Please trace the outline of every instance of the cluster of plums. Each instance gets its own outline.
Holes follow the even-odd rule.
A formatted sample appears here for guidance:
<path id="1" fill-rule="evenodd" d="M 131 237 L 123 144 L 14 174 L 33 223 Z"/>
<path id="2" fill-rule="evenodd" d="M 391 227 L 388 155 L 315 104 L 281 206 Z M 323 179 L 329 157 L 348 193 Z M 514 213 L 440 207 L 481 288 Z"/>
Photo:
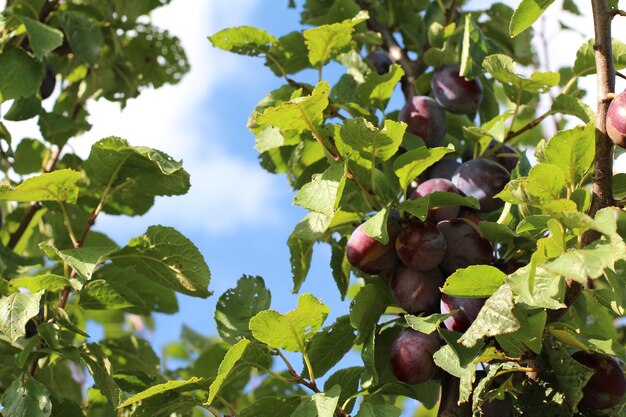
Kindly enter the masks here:
<path id="1" fill-rule="evenodd" d="M 489 158 L 468 159 L 463 162 L 450 158 L 442 159 L 417 179 L 417 186 L 408 194 L 411 199 L 421 198 L 435 192 L 445 192 L 474 197 L 480 205 L 479 211 L 459 206 L 444 206 L 430 209 L 424 222 L 409 215 L 390 216 L 388 227 L 389 242 L 384 244 L 367 235 L 362 224 L 354 230 L 346 245 L 346 257 L 354 268 L 366 274 L 378 275 L 388 281 L 391 294 L 397 305 L 410 314 L 456 313 L 442 322 L 451 331 L 465 332 L 477 316 L 486 301 L 482 298 L 460 298 L 442 294 L 440 290 L 446 278 L 458 269 L 479 264 L 496 264 L 508 275 L 520 266 L 497 263 L 494 259 L 494 247 L 481 234 L 478 225 L 484 214 L 500 209 L 504 203 L 495 197 L 507 184 L 520 156 L 512 147 L 492 142 L 483 155 L 490 154 Z M 432 81 L 432 91 L 435 99 L 425 96 L 417 96 L 408 101 L 400 112 L 400 120 L 406 123 L 408 131 L 422 138 L 428 148 L 440 145 L 446 133 L 446 112 L 461 114 L 474 114 L 482 102 L 482 88 L 479 80 L 460 77 L 458 67 L 447 66 L 435 72 Z M 411 384 L 419 384 L 432 378 L 438 370 L 432 357 L 442 344 L 437 332 L 426 334 L 408 328 L 401 330 L 391 345 L 390 362 L 392 372 L 400 381 Z M 586 392 L 596 388 L 585 391 L 584 405 L 591 407 L 606 408 L 615 404 L 607 400 L 601 401 Z M 368 59 L 379 72 L 384 70 L 381 57 L 370 54 Z M 622 378 L 621 386 L 626 387 L 620 365 L 608 356 L 602 363 L 616 363 Z M 607 367 L 598 367 L 592 359 L 585 362 L 575 358 L 600 372 Z M 489 152 L 495 146 L 500 148 L 495 152 Z"/>

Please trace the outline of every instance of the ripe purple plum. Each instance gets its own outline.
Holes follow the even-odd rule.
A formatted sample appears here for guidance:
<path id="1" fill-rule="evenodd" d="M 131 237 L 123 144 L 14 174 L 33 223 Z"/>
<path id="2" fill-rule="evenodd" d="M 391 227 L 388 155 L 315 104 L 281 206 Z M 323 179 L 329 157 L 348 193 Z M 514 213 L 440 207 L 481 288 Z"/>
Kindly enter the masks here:
<path id="1" fill-rule="evenodd" d="M 450 311 L 458 310 L 453 316 L 444 320 L 444 324 L 449 330 L 461 332 L 465 332 L 476 318 L 487 298 L 468 298 L 454 297 L 446 294 L 442 294 L 440 306 L 441 313 L 446 314 L 452 312 Z"/>
<path id="2" fill-rule="evenodd" d="M 356 228 L 348 240 L 346 247 L 346 255 L 348 260 L 352 266 L 365 273 L 374 275 L 379 274 L 392 269 L 397 264 L 398 260 L 397 254 L 395 248 L 395 243 L 397 232 L 397 228 L 391 221 L 388 226 L 389 238 L 388 244 L 383 244 L 369 236 L 365 233 L 363 224 Z"/>
<path id="3" fill-rule="evenodd" d="M 436 225 L 442 233 L 447 244 L 444 258 L 439 267 L 445 274 L 451 274 L 460 268 L 465 268 L 472 265 L 481 264 L 488 264 L 492 262 L 493 258 L 493 248 L 490 242 L 483 238 L 477 229 L 464 219 L 454 219 L 440 222 Z"/>
<path id="4" fill-rule="evenodd" d="M 54 90 L 56 83 L 56 75 L 52 67 L 47 63 L 45 75 L 39 89 L 40 94 L 42 100 L 44 100 L 51 96 Z"/>
<path id="5" fill-rule="evenodd" d="M 580 405 L 590 409 L 605 409 L 613 407 L 620 402 L 626 390 L 626 379 L 622 368 L 616 359 L 608 355 L 578 351 L 572 355 L 573 359 L 595 371 L 587 383 L 583 388 L 583 395 Z"/>
<path id="6" fill-rule="evenodd" d="M 431 84 L 432 91 L 438 103 L 442 105 L 448 112 L 459 114 L 472 114 L 476 112 L 482 102 L 483 96 L 483 90 L 482 85 L 479 79 L 468 79 L 459 75 L 459 67 L 455 65 L 449 65 L 443 67 L 435 72 Z"/>
<path id="7" fill-rule="evenodd" d="M 366 60 L 373 66 L 377 73 L 381 75 L 389 72 L 392 62 L 387 54 L 384 50 L 380 49 L 376 49 L 368 53 Z"/>
<path id="8" fill-rule="evenodd" d="M 439 289 L 443 284 L 444 280 L 439 269 L 434 269 L 426 271 L 419 271 L 411 269 L 401 264 L 396 269 L 390 284 L 390 288 L 392 296 L 398 305 L 410 314 L 414 314 L 435 312 L 440 300 L 441 293 Z"/>
<path id="9" fill-rule="evenodd" d="M 518 151 L 507 144 L 503 144 L 496 153 L 489 158 L 503 166 L 507 171 L 512 172 L 515 168 L 520 157 Z M 487 147 L 483 155 L 487 153 L 499 143 L 495 141 L 491 141 Z"/>
<path id="10" fill-rule="evenodd" d="M 465 207 L 461 207 L 459 214 L 457 217 L 463 219 L 464 219 L 477 227 L 479 226 L 480 221 L 482 221 L 481 213 L 477 210 L 471 208 Z"/>
<path id="11" fill-rule="evenodd" d="M 426 172 L 427 179 L 431 179 L 440 178 L 451 180 L 452 177 L 457 168 L 461 165 L 456 159 L 448 158 L 443 158 L 428 169 Z"/>
<path id="12" fill-rule="evenodd" d="M 441 143 L 447 128 L 447 120 L 444 109 L 432 98 L 425 96 L 414 96 L 404 105 L 399 114 L 399 121 L 407 123 L 407 131 L 421 137 L 427 147 L 434 147 Z"/>
<path id="13" fill-rule="evenodd" d="M 485 159 L 474 159 L 463 163 L 457 170 L 453 176 L 452 182 L 463 194 L 474 197 L 479 201 L 481 212 L 490 212 L 500 208 L 504 205 L 503 201 L 493 197 L 501 191 L 502 191 L 510 179 L 510 174 L 508 170 L 496 162 Z"/>
<path id="14" fill-rule="evenodd" d="M 418 186 L 411 196 L 411 199 L 414 199 L 426 196 L 435 192 L 446 192 L 459 193 L 459 191 L 450 180 L 442 178 L 433 178 L 425 181 Z M 453 206 L 445 206 L 429 210 L 428 219 L 436 223 L 445 220 L 450 220 L 455 218 L 458 216 L 461 206 L 455 205 Z"/>
<path id="15" fill-rule="evenodd" d="M 608 109 L 606 119 L 606 125 L 607 133 L 611 140 L 618 146 L 626 149 L 626 90 L 611 101 Z"/>
<path id="16" fill-rule="evenodd" d="M 433 377 L 438 368 L 434 362 L 433 355 L 441 346 L 440 340 L 436 333 L 427 334 L 416 331 L 412 329 L 406 329 L 401 331 L 393 342 L 391 347 L 390 358 L 391 370 L 397 379 L 408 384 L 417 384 L 425 382 Z"/>
<path id="17" fill-rule="evenodd" d="M 446 243 L 441 233 L 434 224 L 417 220 L 408 224 L 401 229 L 396 239 L 396 250 L 401 261 L 410 268 L 420 271 L 430 270 L 437 267 L 443 258 L 445 253 Z"/>
<path id="18" fill-rule="evenodd" d="M 513 406 L 512 401 L 510 395 L 506 395 L 506 397 L 502 400 L 494 400 L 483 404 L 481 409 L 483 417 L 513 417 Z"/>

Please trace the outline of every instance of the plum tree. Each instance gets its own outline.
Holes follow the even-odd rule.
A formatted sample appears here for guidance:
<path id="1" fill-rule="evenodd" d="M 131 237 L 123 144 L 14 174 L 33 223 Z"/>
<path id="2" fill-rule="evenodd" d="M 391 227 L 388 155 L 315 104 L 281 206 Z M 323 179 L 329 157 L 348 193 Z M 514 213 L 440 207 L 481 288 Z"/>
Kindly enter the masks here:
<path id="1" fill-rule="evenodd" d="M 605 409 L 613 407 L 620 402 L 626 391 L 626 379 L 622 368 L 616 359 L 608 355 L 597 353 L 591 353 L 583 351 L 578 351 L 571 356 L 580 363 L 595 371 L 589 380 L 583 388 L 583 397 L 580 403 L 584 407 L 592 409 Z"/>
<path id="2" fill-rule="evenodd" d="M 447 120 L 444 109 L 432 98 L 425 96 L 415 96 L 408 100 L 399 112 L 399 120 L 407 124 L 407 131 L 412 133 L 422 138 L 425 144 L 430 147 L 438 146 L 445 135 L 447 127 Z"/>
<path id="3" fill-rule="evenodd" d="M 401 264 L 397 266 L 390 283 L 390 288 L 393 298 L 399 306 L 409 313 L 416 314 L 436 311 L 439 304 L 441 293 L 439 289 L 443 284 L 443 276 L 437 268 L 426 271 L 419 271 L 412 269 Z"/>
<path id="4" fill-rule="evenodd" d="M 479 201 L 481 212 L 488 212 L 493 211 L 503 206 L 504 202 L 494 196 L 504 189 L 510 178 L 510 174 L 508 170 L 496 162 L 486 159 L 475 159 L 464 162 L 457 170 L 453 176 L 452 182 L 463 194 L 474 197 Z"/>
<path id="5" fill-rule="evenodd" d="M 443 272 L 447 274 L 451 274 L 458 269 L 478 264 L 489 264 L 493 259 L 493 248 L 490 242 L 483 238 L 477 229 L 464 219 L 454 219 L 440 222 L 436 225 L 442 233 L 447 244 L 445 254 L 440 266 Z"/>
<path id="6" fill-rule="evenodd" d="M 477 111 L 483 99 L 483 90 L 482 85 L 479 79 L 468 79 L 459 75 L 459 66 L 455 65 L 447 65 L 436 71 L 432 79 L 431 86 L 434 95 L 438 103 L 442 105 L 448 112 L 459 114 L 472 114 Z"/>
<path id="7" fill-rule="evenodd" d="M 450 180 L 443 178 L 434 178 L 422 182 L 411 195 L 411 199 L 414 199 L 426 196 L 435 192 L 446 192 L 459 193 L 459 191 Z M 456 218 L 458 215 L 460 210 L 460 206 L 456 205 L 446 206 L 429 210 L 427 219 L 436 223 L 445 220 L 450 220 Z"/>
<path id="8" fill-rule="evenodd" d="M 377 49 L 370 51 L 366 57 L 366 60 L 373 66 L 377 73 L 381 75 L 389 72 L 392 63 L 389 57 L 385 51 L 381 49 Z"/>
<path id="9" fill-rule="evenodd" d="M 400 231 L 396 239 L 396 250 L 401 261 L 410 268 L 421 271 L 429 270 L 437 267 L 443 258 L 445 251 L 446 243 L 441 233 L 434 224 L 417 220 L 405 225 Z"/>
<path id="10" fill-rule="evenodd" d="M 458 310 L 453 316 L 444 320 L 444 324 L 449 330 L 461 332 L 465 332 L 476 318 L 486 300 L 485 298 L 468 298 L 454 297 L 447 294 L 441 294 L 440 311 L 444 314 L 450 313 L 451 311 Z"/>
<path id="11" fill-rule="evenodd" d="M 611 101 L 607 112 L 606 123 L 606 127 L 607 133 L 612 141 L 617 145 L 623 148 L 626 148 L 626 90 Z"/>
<path id="12" fill-rule="evenodd" d="M 54 70 L 50 64 L 46 64 L 44 77 L 39 89 L 42 101 L 48 98 L 52 95 L 56 85 L 56 75 Z"/>
<path id="13" fill-rule="evenodd" d="M 351 265 L 363 272 L 369 274 L 379 274 L 391 269 L 395 266 L 398 261 L 398 257 L 395 248 L 395 242 L 398 229 L 390 221 L 388 229 L 390 238 L 388 244 L 383 244 L 366 234 L 363 225 L 358 226 L 351 235 L 346 245 L 346 256 Z"/>
<path id="14" fill-rule="evenodd" d="M 427 334 L 416 331 L 412 329 L 403 329 L 394 340 L 391 346 L 390 359 L 391 368 L 393 373 L 398 380 L 410 384 L 418 384 L 427 381 L 433 377 L 438 368 L 434 362 L 433 357 L 434 353 L 440 348 L 441 344 L 440 340 L 436 333 Z"/>

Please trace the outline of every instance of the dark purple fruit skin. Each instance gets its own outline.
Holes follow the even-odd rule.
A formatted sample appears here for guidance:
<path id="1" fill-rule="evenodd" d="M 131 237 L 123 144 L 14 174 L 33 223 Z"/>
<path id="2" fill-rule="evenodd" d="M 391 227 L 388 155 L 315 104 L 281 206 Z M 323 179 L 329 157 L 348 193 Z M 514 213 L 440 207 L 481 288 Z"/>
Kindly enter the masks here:
<path id="1" fill-rule="evenodd" d="M 513 417 L 513 406 L 512 401 L 510 395 L 506 395 L 505 399 L 501 400 L 494 400 L 483 404 L 481 409 L 483 417 Z"/>
<path id="2" fill-rule="evenodd" d="M 461 165 L 459 162 L 454 159 L 448 158 L 443 158 L 432 166 L 426 171 L 427 179 L 431 179 L 440 178 L 451 180 L 452 177 L 457 168 Z"/>
<path id="3" fill-rule="evenodd" d="M 400 259 L 406 266 L 419 271 L 426 271 L 437 267 L 442 260 L 445 253 L 446 243 L 441 233 L 434 224 L 427 222 L 422 222 L 418 220 L 410 223 L 401 229 L 396 240 L 396 250 Z"/>
<path id="4" fill-rule="evenodd" d="M 572 355 L 573 359 L 595 371 L 594 373 L 583 389 L 583 397 L 580 403 L 584 407 L 592 409 L 605 409 L 613 407 L 620 402 L 626 390 L 626 380 L 622 368 L 616 359 L 608 355 L 578 351 Z"/>
<path id="5" fill-rule="evenodd" d="M 607 112 L 606 125 L 607 133 L 611 140 L 618 146 L 626 149 L 626 90 L 611 101 Z"/>
<path id="6" fill-rule="evenodd" d="M 467 79 L 459 75 L 459 67 L 455 65 L 448 65 L 435 72 L 431 84 L 432 91 L 438 103 L 442 105 L 448 112 L 459 114 L 471 114 L 477 111 L 483 99 L 483 92 L 482 85 L 479 79 Z"/>
<path id="7" fill-rule="evenodd" d="M 425 382 L 433 377 L 438 368 L 433 360 L 433 355 L 441 347 L 441 343 L 436 333 L 426 334 L 410 329 L 406 329 L 401 331 L 393 342 L 391 347 L 390 360 L 391 370 L 397 379 L 408 384 L 417 384 Z"/>
<path id="8" fill-rule="evenodd" d="M 493 248 L 490 242 L 483 238 L 473 225 L 462 219 L 455 219 L 438 223 L 437 226 L 442 233 L 447 244 L 446 251 L 444 258 L 439 267 L 445 274 L 451 274 L 460 268 L 465 268 L 472 265 L 483 264 L 490 264 L 493 260 Z"/>
<path id="9" fill-rule="evenodd" d="M 447 127 L 447 120 L 444 109 L 432 98 L 425 96 L 414 96 L 411 100 L 407 101 L 401 110 L 399 116 L 399 121 L 407 123 L 407 131 L 421 137 L 428 148 L 439 145 L 445 134 Z"/>
<path id="10" fill-rule="evenodd" d="M 56 76 L 54 71 L 52 67 L 47 63 L 45 75 L 41 85 L 40 86 L 39 90 L 42 100 L 44 100 L 51 96 L 54 90 L 56 83 Z"/>
<path id="11" fill-rule="evenodd" d="M 479 225 L 480 221 L 482 221 L 481 213 L 478 211 L 474 209 L 466 207 L 461 207 L 459 213 L 458 218 L 464 219 L 475 225 L 477 228 Z"/>
<path id="12" fill-rule="evenodd" d="M 452 182 L 463 194 L 474 197 L 479 201 L 481 212 L 490 212 L 498 209 L 505 205 L 503 201 L 493 197 L 497 194 L 502 191 L 510 179 L 510 173 L 501 165 L 493 161 L 485 159 L 474 159 L 463 163 L 457 170 L 453 176 Z"/>
<path id="13" fill-rule="evenodd" d="M 392 62 L 386 52 L 380 49 L 372 51 L 366 56 L 366 60 L 372 65 L 378 74 L 382 75 L 388 73 L 392 64 Z"/>
<path id="14" fill-rule="evenodd" d="M 397 232 L 397 228 L 390 223 L 389 230 L 389 242 L 385 245 L 379 242 L 365 233 L 362 224 L 354 230 L 346 245 L 346 257 L 352 266 L 367 274 L 379 274 L 392 269 L 397 264 L 398 260 L 397 254 L 395 250 L 395 243 Z"/>
<path id="15" fill-rule="evenodd" d="M 425 181 L 418 186 L 411 196 L 411 199 L 420 198 L 438 191 L 441 192 L 446 192 L 459 193 L 459 191 L 450 180 L 442 178 L 433 178 Z M 427 219 L 436 223 L 445 220 L 450 220 L 456 218 L 458 215 L 460 210 L 460 206 L 445 206 L 429 210 Z"/>
<path id="16" fill-rule="evenodd" d="M 37 322 L 33 319 L 31 319 L 26 322 L 25 327 L 25 338 L 30 338 L 36 335 L 37 333 Z"/>
<path id="17" fill-rule="evenodd" d="M 439 289 L 443 284 L 443 277 L 438 269 L 434 269 L 426 271 L 417 271 L 400 264 L 396 269 L 390 284 L 390 289 L 392 296 L 397 304 L 406 311 L 411 314 L 428 313 L 435 312 L 440 301 L 441 293 Z"/>
<path id="18" fill-rule="evenodd" d="M 454 297 L 446 294 L 442 294 L 440 306 L 441 313 L 446 314 L 458 309 L 457 313 L 443 321 L 445 325 L 450 331 L 465 332 L 476 318 L 487 298 L 468 298 Z"/>
<path id="19" fill-rule="evenodd" d="M 519 159 L 519 152 L 507 144 L 503 144 L 496 153 L 489 158 L 490 159 L 498 163 L 510 172 L 512 172 L 515 168 Z M 496 146 L 498 142 L 492 141 L 487 147 L 483 155 L 487 153 Z M 506 156 L 500 156 L 502 155 L 508 155 Z"/>

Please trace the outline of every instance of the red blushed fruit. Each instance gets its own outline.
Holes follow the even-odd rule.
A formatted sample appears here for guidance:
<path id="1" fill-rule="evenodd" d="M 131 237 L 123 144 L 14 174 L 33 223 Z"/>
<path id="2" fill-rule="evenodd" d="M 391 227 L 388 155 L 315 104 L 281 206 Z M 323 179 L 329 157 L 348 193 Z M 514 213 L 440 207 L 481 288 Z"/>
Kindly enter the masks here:
<path id="1" fill-rule="evenodd" d="M 594 373 L 583 389 L 583 396 L 580 405 L 590 409 L 605 409 L 613 407 L 620 402 L 626 390 L 626 379 L 624 376 L 623 370 L 617 360 L 610 356 L 597 353 L 590 353 L 582 351 L 578 351 L 571 356 L 580 363 L 594 370 Z"/>
<path id="2" fill-rule="evenodd" d="M 436 333 L 426 334 L 410 329 L 406 329 L 401 331 L 393 342 L 391 347 L 390 362 L 391 368 L 393 373 L 397 379 L 408 384 L 417 384 L 425 382 L 433 377 L 437 369 L 433 359 L 433 354 L 441 347 L 441 343 Z"/>
<path id="3" fill-rule="evenodd" d="M 395 243 L 397 232 L 397 228 L 390 223 L 388 230 L 389 234 L 389 241 L 386 245 L 381 243 L 366 234 L 362 224 L 353 232 L 348 241 L 346 247 L 346 257 L 352 266 L 367 274 L 379 274 L 391 269 L 397 264 L 398 260 L 397 254 L 395 250 Z"/>
<path id="4" fill-rule="evenodd" d="M 623 148 L 626 148 L 626 90 L 611 101 L 607 112 L 606 123 L 606 127 L 608 135 L 615 144 Z"/>
<path id="5" fill-rule="evenodd" d="M 427 222 L 422 222 L 418 220 L 411 223 L 402 228 L 396 240 L 396 251 L 401 261 L 410 268 L 420 271 L 430 270 L 437 267 L 442 260 L 445 253 L 446 243 L 441 233 L 434 224 Z"/>
<path id="6" fill-rule="evenodd" d="M 454 297 L 446 294 L 442 294 L 440 306 L 441 310 L 441 313 L 446 314 L 452 312 L 450 311 L 459 310 L 455 314 L 444 321 L 444 325 L 450 330 L 460 332 L 465 332 L 476 318 L 484 304 L 487 298 L 466 298 Z"/>
<path id="7" fill-rule="evenodd" d="M 407 131 L 421 137 L 427 147 L 434 147 L 438 145 L 445 135 L 447 127 L 447 120 L 444 109 L 432 98 L 425 96 L 414 96 L 411 100 L 407 101 L 401 110 L 399 116 L 399 121 L 407 123 Z"/>
<path id="8" fill-rule="evenodd" d="M 459 190 L 454 186 L 450 180 L 442 178 L 434 178 L 423 182 L 416 189 L 411 196 L 411 199 L 414 199 L 426 196 L 435 192 L 450 192 L 459 194 Z M 428 216 L 428 220 L 437 223 L 444 220 L 450 220 L 456 218 L 458 215 L 460 210 L 460 206 L 446 206 L 429 210 Z"/>
<path id="9" fill-rule="evenodd" d="M 474 159 L 463 163 L 457 170 L 452 178 L 452 182 L 463 194 L 476 198 L 480 205 L 481 212 L 490 212 L 500 208 L 505 204 L 502 200 L 494 197 L 497 194 L 502 191 L 510 179 L 510 173 L 501 165 L 493 161 L 486 159 Z"/>
<path id="10" fill-rule="evenodd" d="M 478 79 L 468 79 L 459 75 L 459 67 L 455 65 L 448 65 L 435 72 L 431 84 L 433 94 L 438 102 L 447 110 L 452 113 L 461 114 L 471 114 L 477 111 L 483 99 L 483 91 L 481 83 Z"/>
<path id="11" fill-rule="evenodd" d="M 440 301 L 441 293 L 439 289 L 443 284 L 444 280 L 439 269 L 434 269 L 426 271 L 418 271 L 406 267 L 401 264 L 395 270 L 392 280 L 390 282 L 390 290 L 396 304 L 411 314 L 428 313 L 435 312 Z"/>
<path id="12" fill-rule="evenodd" d="M 439 267 L 445 274 L 451 274 L 460 268 L 465 268 L 471 265 L 484 264 L 490 264 L 493 259 L 493 248 L 490 242 L 483 238 L 475 226 L 463 219 L 455 219 L 441 222 L 437 224 L 437 228 L 441 231 L 447 244 L 444 258 Z"/>

